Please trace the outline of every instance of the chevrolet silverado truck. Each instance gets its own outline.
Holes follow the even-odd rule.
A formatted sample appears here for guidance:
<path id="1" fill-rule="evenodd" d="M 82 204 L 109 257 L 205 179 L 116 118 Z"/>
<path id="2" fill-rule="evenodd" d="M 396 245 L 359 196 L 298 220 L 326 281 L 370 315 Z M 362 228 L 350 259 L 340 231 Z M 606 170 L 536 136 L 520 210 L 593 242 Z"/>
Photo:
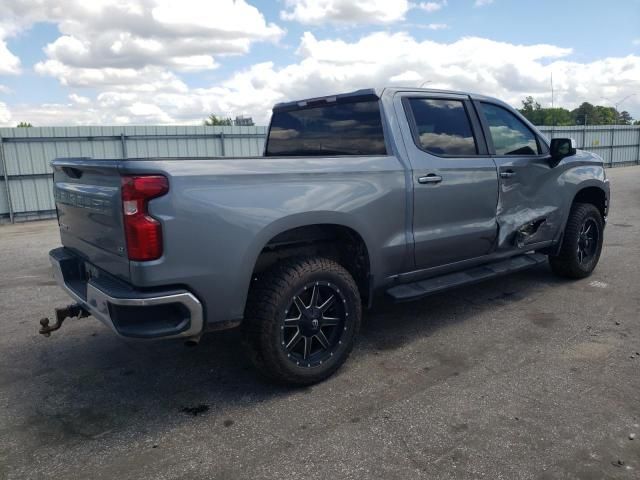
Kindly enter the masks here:
<path id="1" fill-rule="evenodd" d="M 205 332 L 240 326 L 246 351 L 257 368 L 276 381 L 302 385 L 321 381 L 335 372 L 351 352 L 365 308 L 381 293 L 400 303 L 548 262 L 553 273 L 576 280 L 590 275 L 599 260 L 609 203 L 609 185 L 600 156 L 576 149 L 572 138 L 548 140 L 513 108 L 496 99 L 480 95 L 442 90 L 383 88 L 277 104 L 273 109 L 263 156 L 246 158 L 57 159 L 52 162 L 55 198 L 62 246 L 49 252 L 56 280 L 77 303 L 58 310 L 55 326 L 42 319 L 41 333 L 48 335 L 67 317 L 93 315 L 123 337 L 142 339 L 179 338 L 196 344 Z"/>

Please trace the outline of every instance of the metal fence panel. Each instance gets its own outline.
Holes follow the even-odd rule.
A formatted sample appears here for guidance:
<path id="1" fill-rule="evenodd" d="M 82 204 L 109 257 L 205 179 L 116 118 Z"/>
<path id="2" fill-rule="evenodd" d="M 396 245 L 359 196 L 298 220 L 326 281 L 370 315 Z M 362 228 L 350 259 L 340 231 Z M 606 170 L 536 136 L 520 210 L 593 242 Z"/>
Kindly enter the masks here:
<path id="1" fill-rule="evenodd" d="M 258 156 L 262 154 L 267 128 L 262 126 L 247 127 L 225 126 L 210 127 L 200 126 L 128 126 L 124 127 L 95 126 L 91 127 L 58 127 L 0 128 L 0 222 L 53 217 L 55 213 L 52 191 L 50 160 L 60 157 L 90 157 L 96 159 L 170 157 Z M 599 154 L 608 166 L 640 164 L 640 126 L 590 126 L 584 127 L 544 126 L 539 128 L 548 138 L 569 137 L 576 139 L 578 147 Z"/>
<path id="2" fill-rule="evenodd" d="M 14 215 L 23 216 L 23 214 L 39 214 L 53 211 L 55 207 L 53 200 L 52 184 L 50 176 L 38 176 L 24 177 L 10 180 L 9 185 L 11 189 L 11 198 Z"/>
<path id="3" fill-rule="evenodd" d="M 8 216 L 9 208 L 8 199 L 5 182 L 3 178 L 0 178 L 0 223 L 2 223 L 2 216 Z"/>
<path id="4" fill-rule="evenodd" d="M 94 126 L 90 127 L 56 127 L 0 128 L 0 222 L 55 217 L 55 206 L 53 200 L 50 161 L 60 157 L 90 157 L 96 159 L 169 157 L 258 156 L 262 154 L 266 131 L 266 127 L 148 126 L 130 126 L 122 127 Z"/>
<path id="5" fill-rule="evenodd" d="M 542 133 L 549 138 L 570 137 L 575 139 L 579 148 L 595 153 L 602 157 L 607 166 L 614 166 L 640 163 L 640 126 L 622 125 L 599 125 L 597 126 L 558 126 L 552 127 L 548 126 L 538 127 Z"/>

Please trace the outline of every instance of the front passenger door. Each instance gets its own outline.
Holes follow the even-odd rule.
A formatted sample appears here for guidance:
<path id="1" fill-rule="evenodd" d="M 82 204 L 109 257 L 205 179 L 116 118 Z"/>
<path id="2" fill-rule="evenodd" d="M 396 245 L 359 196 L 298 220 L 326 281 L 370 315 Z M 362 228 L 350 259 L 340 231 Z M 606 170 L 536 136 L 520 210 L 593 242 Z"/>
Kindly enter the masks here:
<path id="1" fill-rule="evenodd" d="M 557 176 L 550 165 L 549 150 L 543 139 L 514 112 L 505 106 L 487 101 L 475 101 L 485 131 L 489 150 L 492 154 L 498 170 L 499 190 L 497 218 L 499 228 L 497 250 L 527 249 L 534 245 L 552 241 L 560 231 L 562 219 L 560 211 L 562 197 L 557 194 Z"/>

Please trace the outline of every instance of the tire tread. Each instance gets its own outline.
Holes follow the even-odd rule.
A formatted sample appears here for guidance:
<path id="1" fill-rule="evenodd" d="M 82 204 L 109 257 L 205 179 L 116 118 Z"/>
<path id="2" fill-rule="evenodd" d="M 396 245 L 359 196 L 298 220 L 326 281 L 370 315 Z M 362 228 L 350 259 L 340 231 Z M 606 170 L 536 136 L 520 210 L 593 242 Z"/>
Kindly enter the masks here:
<path id="1" fill-rule="evenodd" d="M 280 300 L 306 276 L 319 272 L 329 272 L 339 276 L 349 287 L 357 299 L 354 336 L 359 328 L 361 313 L 360 297 L 357 286 L 350 274 L 338 263 L 327 258 L 317 257 L 292 257 L 278 263 L 254 282 L 249 292 L 245 312 L 245 318 L 242 325 L 242 334 L 244 346 L 252 363 L 260 373 L 272 380 L 282 383 L 301 385 L 316 383 L 333 374 L 343 362 L 334 363 L 330 369 L 323 369 L 316 374 L 303 377 L 296 375 L 285 369 L 279 360 L 277 348 L 272 340 L 270 328 L 273 322 L 278 322 L 278 305 Z M 353 341 L 348 346 L 344 357 L 345 361 L 353 346 Z"/>
<path id="2" fill-rule="evenodd" d="M 585 218 L 590 215 L 596 216 L 600 225 L 600 249 L 602 245 L 603 221 L 599 210 L 593 204 L 587 203 L 575 203 L 572 207 L 566 225 L 560 250 L 557 255 L 549 257 L 550 264 L 553 272 L 558 275 L 566 278 L 579 279 L 589 276 L 593 270 L 585 270 L 579 265 L 576 258 L 574 240 L 579 234 L 580 228 Z M 597 264 L 598 257 L 593 267 Z M 599 258 L 600 250 L 597 254 Z"/>

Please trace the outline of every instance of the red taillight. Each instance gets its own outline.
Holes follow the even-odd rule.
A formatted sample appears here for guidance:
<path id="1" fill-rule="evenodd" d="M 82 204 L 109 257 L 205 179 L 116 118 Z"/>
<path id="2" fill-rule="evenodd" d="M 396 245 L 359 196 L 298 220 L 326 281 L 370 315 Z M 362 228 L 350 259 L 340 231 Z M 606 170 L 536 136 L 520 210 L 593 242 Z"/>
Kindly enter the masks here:
<path id="1" fill-rule="evenodd" d="M 154 175 L 146 176 L 123 176 L 121 190 L 123 209 L 124 225 L 128 256 L 129 260 L 140 261 L 154 260 L 160 257 L 163 249 L 161 224 L 148 214 L 148 201 L 167 193 L 169 189 L 168 181 L 164 176 Z"/>

